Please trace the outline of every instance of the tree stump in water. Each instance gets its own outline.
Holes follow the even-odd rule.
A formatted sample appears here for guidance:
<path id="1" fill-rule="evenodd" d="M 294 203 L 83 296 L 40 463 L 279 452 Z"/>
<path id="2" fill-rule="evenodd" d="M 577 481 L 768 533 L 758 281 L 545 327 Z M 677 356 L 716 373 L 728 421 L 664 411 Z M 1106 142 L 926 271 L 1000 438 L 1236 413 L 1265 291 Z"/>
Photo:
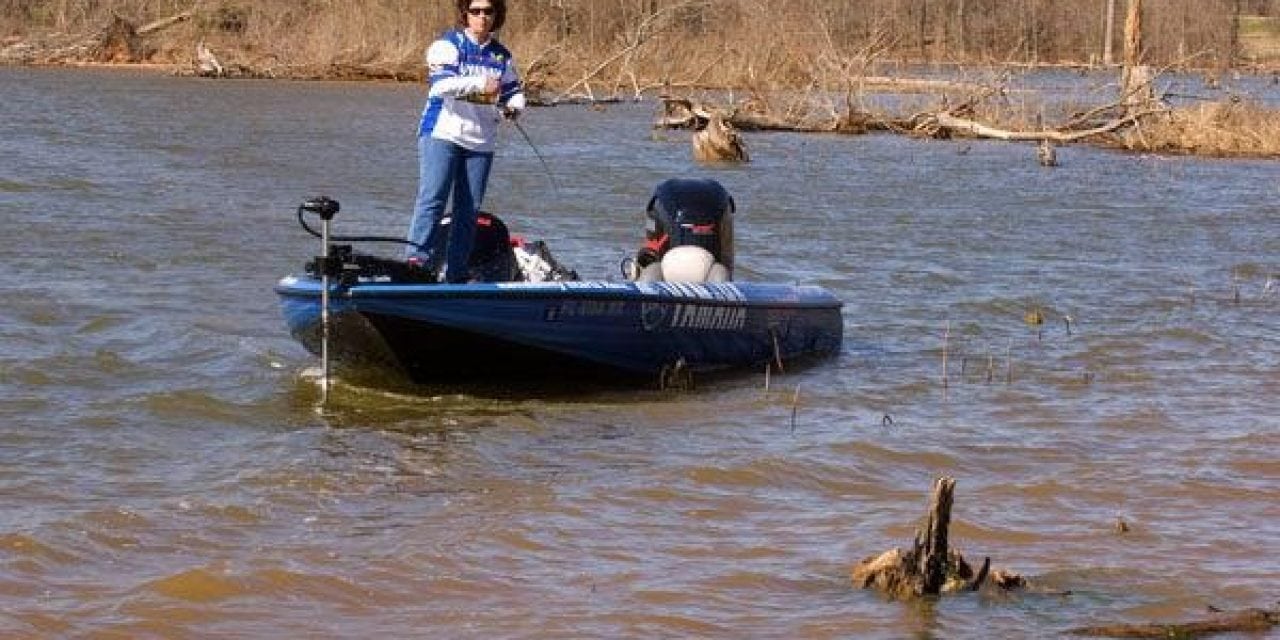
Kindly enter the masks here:
<path id="1" fill-rule="evenodd" d="M 702 162 L 749 162 L 749 157 L 745 143 L 736 129 L 717 112 L 712 112 L 705 128 L 694 133 L 692 138 L 693 154 L 695 159 Z"/>
<path id="2" fill-rule="evenodd" d="M 990 570 L 989 558 L 985 558 L 981 567 L 976 573 L 959 552 L 949 548 L 948 532 L 955 482 L 953 478 L 943 477 L 935 480 L 928 514 L 916 531 L 912 548 L 905 553 L 896 548 L 863 560 L 854 567 L 851 575 L 853 583 L 860 588 L 875 588 L 894 599 L 910 599 L 956 592 L 977 590 L 987 579 L 1000 588 L 1011 589 L 1023 586 L 1023 579 L 1015 573 Z"/>
<path id="3" fill-rule="evenodd" d="M 700 162 L 746 162 L 750 160 L 745 141 L 733 123 L 736 112 L 726 113 L 718 109 L 695 103 L 687 99 L 667 96 L 663 98 L 662 111 L 654 124 L 655 128 L 686 128 L 695 130 L 691 140 L 694 159 Z"/>

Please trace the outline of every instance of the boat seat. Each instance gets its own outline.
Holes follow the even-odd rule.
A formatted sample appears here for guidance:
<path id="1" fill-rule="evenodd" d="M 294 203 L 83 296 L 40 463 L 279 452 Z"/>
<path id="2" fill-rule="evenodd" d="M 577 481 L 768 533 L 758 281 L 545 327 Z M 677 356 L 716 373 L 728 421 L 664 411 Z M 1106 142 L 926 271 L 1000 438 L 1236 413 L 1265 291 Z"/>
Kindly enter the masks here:
<path id="1" fill-rule="evenodd" d="M 728 270 L 723 264 L 716 261 L 710 252 L 703 248 L 691 245 L 686 245 L 669 249 L 660 261 L 652 263 L 645 267 L 635 280 L 639 282 L 657 282 L 662 281 L 688 283 L 727 282 L 731 279 Z"/>

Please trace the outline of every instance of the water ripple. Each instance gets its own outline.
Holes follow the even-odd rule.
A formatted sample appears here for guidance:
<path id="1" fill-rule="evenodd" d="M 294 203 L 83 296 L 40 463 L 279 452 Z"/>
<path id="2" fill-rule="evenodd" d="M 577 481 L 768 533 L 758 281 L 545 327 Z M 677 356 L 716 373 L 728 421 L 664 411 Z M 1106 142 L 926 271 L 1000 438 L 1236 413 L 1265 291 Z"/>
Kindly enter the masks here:
<path id="1" fill-rule="evenodd" d="M 748 132 L 756 162 L 735 168 L 694 165 L 685 133 L 652 136 L 653 103 L 537 109 L 521 122 L 551 165 L 551 177 L 525 141 L 504 131 L 486 203 L 524 237 L 549 239 L 557 256 L 586 275 L 616 277 L 618 260 L 643 238 L 643 207 L 657 181 L 680 174 L 716 177 L 735 195 L 739 272 L 756 279 L 821 282 L 845 301 L 846 346 L 839 358 L 763 380 L 761 372 L 701 382 L 693 392 L 629 390 L 533 398 L 414 387 L 383 377 L 337 379 L 328 407 L 320 407 L 315 360 L 286 335 L 271 285 L 317 250 L 292 219 L 299 198 L 325 192 L 343 201 L 341 229 L 388 235 L 402 234 L 417 172 L 410 136 L 421 108 L 420 86 L 250 82 L 230 83 L 84 70 L 5 69 L 1 154 L 13 169 L 0 183 L 3 252 L 0 375 L 0 561 L 0 635 L 20 637 L 349 637 L 358 635 L 472 637 L 1040 637 L 1099 619 L 1168 620 L 1200 613 L 1206 600 L 1231 608 L 1269 605 L 1280 566 L 1275 390 L 1280 384 L 1280 271 L 1274 162 L 1128 156 L 1086 147 L 1064 148 L 1064 166 L 1044 172 L 1027 145 L 906 139 Z M 934 476 L 958 477 L 952 544 L 1073 596 L 979 594 L 908 608 L 850 588 L 847 571 L 856 560 L 911 541 Z"/>

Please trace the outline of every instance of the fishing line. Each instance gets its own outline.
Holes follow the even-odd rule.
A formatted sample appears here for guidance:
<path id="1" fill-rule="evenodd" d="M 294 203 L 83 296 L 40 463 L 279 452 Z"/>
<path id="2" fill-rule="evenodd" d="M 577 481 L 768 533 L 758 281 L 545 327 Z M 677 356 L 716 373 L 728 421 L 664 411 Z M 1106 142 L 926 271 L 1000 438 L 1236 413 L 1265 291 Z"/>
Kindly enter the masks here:
<path id="1" fill-rule="evenodd" d="M 507 120 L 512 123 L 522 136 L 541 163 L 557 197 L 561 196 L 558 184 L 549 164 L 539 149 L 532 140 L 527 132 L 520 123 L 517 117 L 508 116 Z"/>

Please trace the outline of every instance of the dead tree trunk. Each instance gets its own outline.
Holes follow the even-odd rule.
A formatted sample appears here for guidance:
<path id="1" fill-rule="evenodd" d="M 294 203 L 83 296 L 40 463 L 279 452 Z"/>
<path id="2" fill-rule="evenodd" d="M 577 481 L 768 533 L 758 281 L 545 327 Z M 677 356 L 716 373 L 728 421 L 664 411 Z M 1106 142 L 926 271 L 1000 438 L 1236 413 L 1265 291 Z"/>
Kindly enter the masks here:
<path id="1" fill-rule="evenodd" d="M 1234 0 L 1233 5 L 1232 17 L 1228 47 L 1223 71 L 1233 68 L 1237 59 L 1241 57 L 1240 34 L 1242 9 L 1242 4 L 1241 0 Z"/>
<path id="2" fill-rule="evenodd" d="M 928 64 L 929 58 L 927 36 L 928 14 L 928 5 L 927 0 L 922 0 L 919 4 L 919 18 L 917 36 L 921 59 Z"/>
<path id="3" fill-rule="evenodd" d="M 1124 33 L 1124 60 L 1121 79 L 1122 103 L 1131 109 L 1148 107 L 1155 99 L 1152 84 L 1154 77 L 1150 68 L 1142 64 L 1143 29 L 1142 24 L 1142 0 L 1129 0 Z"/>
<path id="4" fill-rule="evenodd" d="M 1114 23 L 1115 15 L 1115 0 L 1106 0 L 1106 13 L 1104 19 L 1103 65 L 1109 66 L 1113 64 Z"/>

